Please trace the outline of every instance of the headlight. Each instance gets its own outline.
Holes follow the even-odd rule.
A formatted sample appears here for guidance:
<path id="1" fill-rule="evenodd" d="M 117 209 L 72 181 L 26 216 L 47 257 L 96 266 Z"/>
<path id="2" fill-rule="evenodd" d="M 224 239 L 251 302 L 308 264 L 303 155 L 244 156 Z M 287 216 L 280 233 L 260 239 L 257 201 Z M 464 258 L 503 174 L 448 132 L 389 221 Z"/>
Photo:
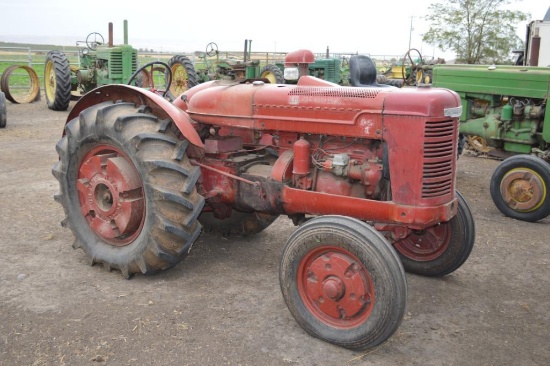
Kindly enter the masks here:
<path id="1" fill-rule="evenodd" d="M 299 78 L 299 71 L 297 67 L 290 67 L 284 69 L 284 79 L 287 80 L 298 80 Z"/>
<path id="2" fill-rule="evenodd" d="M 84 56 L 88 54 L 89 50 L 85 48 L 86 49 L 82 49 L 82 55 L 84 55 Z"/>

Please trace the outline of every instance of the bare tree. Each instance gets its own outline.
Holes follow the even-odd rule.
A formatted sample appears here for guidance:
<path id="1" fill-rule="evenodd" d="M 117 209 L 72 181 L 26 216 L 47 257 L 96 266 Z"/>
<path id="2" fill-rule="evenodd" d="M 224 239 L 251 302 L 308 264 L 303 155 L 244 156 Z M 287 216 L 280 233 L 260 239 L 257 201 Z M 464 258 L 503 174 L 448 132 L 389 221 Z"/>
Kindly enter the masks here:
<path id="1" fill-rule="evenodd" d="M 511 0 L 447 0 L 443 2 L 431 4 L 428 8 L 428 14 L 424 18 L 429 22 L 430 27 L 423 37 L 423 41 L 436 46 L 441 49 L 455 51 L 457 62 L 470 64 L 483 63 L 491 63 L 498 64 L 510 62 L 511 51 L 524 48 L 524 41 L 517 36 L 516 31 L 518 24 L 527 20 L 530 14 L 519 11 L 504 10 L 503 6 L 510 4 Z"/>

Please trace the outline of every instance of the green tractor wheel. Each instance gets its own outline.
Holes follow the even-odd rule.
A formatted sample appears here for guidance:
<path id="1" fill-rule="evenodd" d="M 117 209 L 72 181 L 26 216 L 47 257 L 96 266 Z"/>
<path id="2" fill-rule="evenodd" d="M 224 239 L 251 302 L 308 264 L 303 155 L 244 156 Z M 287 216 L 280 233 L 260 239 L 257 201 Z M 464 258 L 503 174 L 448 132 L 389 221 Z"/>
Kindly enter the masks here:
<path id="1" fill-rule="evenodd" d="M 285 82 L 284 76 L 282 71 L 275 65 L 271 64 L 267 64 L 261 69 L 260 74 L 260 78 L 264 78 L 268 79 L 270 83 L 275 84 L 284 84 Z"/>
<path id="2" fill-rule="evenodd" d="M 198 80 L 196 71 L 191 61 L 186 56 L 180 55 L 176 55 L 170 59 L 168 63 L 172 72 L 173 79 L 169 90 L 169 94 L 170 99 L 173 99 L 194 86 L 198 85 Z"/>
<path id="3" fill-rule="evenodd" d="M 49 109 L 57 111 L 64 111 L 68 108 L 71 97 L 71 73 L 69 61 L 65 55 L 58 51 L 49 51 L 46 58 L 44 73 L 44 86 L 47 105 Z"/>
<path id="4" fill-rule="evenodd" d="M 504 160 L 495 170 L 492 176 L 490 184 L 490 191 L 492 199 L 497 208 L 506 216 L 522 221 L 535 222 L 545 218 L 550 215 L 550 165 L 544 160 L 536 156 L 523 154 L 512 156 Z"/>

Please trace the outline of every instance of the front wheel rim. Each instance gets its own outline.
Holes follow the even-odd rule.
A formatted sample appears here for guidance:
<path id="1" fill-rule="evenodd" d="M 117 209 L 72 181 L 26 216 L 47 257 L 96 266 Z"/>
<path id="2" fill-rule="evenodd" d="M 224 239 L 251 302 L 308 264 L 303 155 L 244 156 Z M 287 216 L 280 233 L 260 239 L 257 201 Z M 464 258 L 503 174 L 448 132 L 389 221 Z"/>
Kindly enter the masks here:
<path id="1" fill-rule="evenodd" d="M 142 182 L 131 160 L 121 151 L 113 146 L 105 145 L 99 145 L 88 152 L 82 160 L 79 167 L 76 187 L 79 197 L 81 212 L 92 231 L 110 245 L 117 246 L 124 246 L 129 244 L 140 234 L 145 218 L 145 202 Z"/>
<path id="2" fill-rule="evenodd" d="M 452 233 L 450 222 L 445 222 L 417 232 L 413 232 L 406 238 L 401 240 L 394 244 L 397 251 L 406 257 L 418 261 L 430 261 L 435 259 L 442 255 L 448 248 L 450 244 Z"/>
<path id="3" fill-rule="evenodd" d="M 355 255 L 339 247 L 333 246 L 322 246 L 310 251 L 301 260 L 298 267 L 297 278 L 298 291 L 301 298 L 308 311 L 325 324 L 341 329 L 346 329 L 358 326 L 368 319 L 374 307 L 375 301 L 374 283 L 368 271 Z"/>

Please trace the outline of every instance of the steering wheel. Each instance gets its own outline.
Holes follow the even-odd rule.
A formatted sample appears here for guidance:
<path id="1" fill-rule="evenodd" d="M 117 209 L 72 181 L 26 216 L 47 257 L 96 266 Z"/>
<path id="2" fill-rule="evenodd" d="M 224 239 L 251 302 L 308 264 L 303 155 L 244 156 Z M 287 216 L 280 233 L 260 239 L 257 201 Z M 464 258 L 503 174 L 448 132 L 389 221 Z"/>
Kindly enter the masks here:
<path id="1" fill-rule="evenodd" d="M 100 45 L 104 44 L 104 40 L 103 36 L 99 33 L 95 32 L 91 32 L 86 38 L 86 46 L 91 50 L 96 50 L 98 45 Z M 102 41 L 98 41 L 99 38 Z M 90 39 L 93 37 L 93 40 Z"/>
<path id="2" fill-rule="evenodd" d="M 150 91 L 162 96 L 162 97 L 166 97 L 172 83 L 172 77 L 173 79 L 172 71 L 170 67 L 167 63 L 160 61 L 154 61 L 146 64 L 141 67 L 134 72 L 128 81 L 127 85 L 132 85 L 135 81 L 137 86 L 144 87 L 148 87 Z M 155 88 L 154 81 L 154 72 L 162 71 L 164 69 L 165 90 L 162 90 Z M 160 65 L 161 67 L 157 66 Z"/>
<path id="3" fill-rule="evenodd" d="M 423 77 L 422 67 L 423 63 L 422 56 L 419 50 L 413 48 L 408 50 L 403 59 L 402 65 L 403 71 L 403 79 L 406 85 L 413 85 L 419 81 L 422 81 Z M 407 77 L 405 67 L 406 62 L 410 64 L 410 73 Z M 412 56 L 413 51 L 418 55 L 417 62 L 415 62 Z"/>
<path id="4" fill-rule="evenodd" d="M 216 43 L 212 42 L 208 44 L 206 48 L 206 55 L 211 56 L 215 56 L 218 52 L 218 47 Z"/>

